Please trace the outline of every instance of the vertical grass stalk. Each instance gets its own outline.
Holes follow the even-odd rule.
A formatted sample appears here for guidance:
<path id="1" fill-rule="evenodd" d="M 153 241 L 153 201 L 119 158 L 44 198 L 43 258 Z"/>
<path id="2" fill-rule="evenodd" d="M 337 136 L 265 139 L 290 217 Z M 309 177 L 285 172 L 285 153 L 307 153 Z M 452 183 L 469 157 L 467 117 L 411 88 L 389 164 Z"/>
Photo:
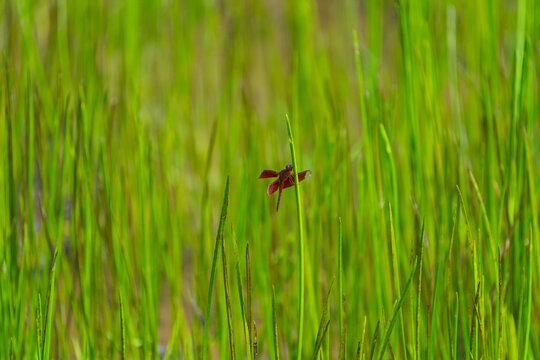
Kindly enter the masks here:
<path id="1" fill-rule="evenodd" d="M 254 342 L 253 341 L 253 330 L 252 307 L 251 279 L 251 262 L 250 258 L 249 241 L 246 245 L 246 285 L 247 289 L 246 304 L 247 309 L 246 310 L 247 316 L 248 339 L 249 343 L 248 346 L 250 359 L 254 359 L 255 353 L 253 346 Z"/>
<path id="2" fill-rule="evenodd" d="M 279 349 L 278 336 L 278 332 L 276 314 L 275 294 L 275 290 L 273 284 L 272 287 L 272 320 L 273 324 L 272 329 L 274 345 L 274 358 L 275 360 L 279 360 Z"/>
<path id="3" fill-rule="evenodd" d="M 301 201 L 301 195 L 299 187 L 298 175 L 297 172 L 299 168 L 297 163 L 291 126 L 288 115 L 286 115 L 286 120 L 288 132 L 291 156 L 292 158 L 294 173 L 297 209 L 298 231 L 298 254 L 299 276 L 298 287 L 299 291 L 298 308 L 298 342 L 296 356 L 297 359 L 302 359 L 303 326 L 304 308 L 304 250 L 303 227 L 303 221 Z"/>
<path id="4" fill-rule="evenodd" d="M 406 283 L 401 297 L 398 301 L 394 306 L 392 317 L 390 322 L 386 330 L 384 335 L 384 339 L 381 347 L 379 353 L 378 359 L 381 360 L 383 357 L 391 335 L 394 326 L 397 319 L 397 316 L 401 309 L 402 304 L 407 293 L 415 273 L 417 268 L 418 260 L 416 258 L 410 275 Z"/>
<path id="5" fill-rule="evenodd" d="M 53 259 L 49 279 L 49 284 L 48 289 L 46 311 L 45 316 L 43 342 L 42 349 L 42 353 L 41 360 L 48 360 L 50 352 L 51 336 L 52 327 L 55 302 L 55 280 L 56 266 L 58 254 L 58 248 L 56 248 Z"/>
<path id="6" fill-rule="evenodd" d="M 346 340 L 344 336 L 344 332 L 345 322 L 343 304 L 343 285 L 342 250 L 342 221 L 340 216 L 339 221 L 338 248 L 338 298 L 339 338 L 339 359 L 346 359 Z"/>
<path id="7" fill-rule="evenodd" d="M 120 314 L 120 321 L 121 341 L 121 359 L 124 360 L 126 359 L 125 348 L 125 325 L 124 308 L 121 294 L 119 291 L 118 298 L 119 296 Z"/>
<path id="8" fill-rule="evenodd" d="M 333 280 L 329 288 L 328 292 L 323 305 L 321 317 L 318 330 L 313 354 L 311 358 L 312 360 L 316 360 L 318 357 L 319 351 L 321 347 L 323 341 L 327 333 L 330 321 L 329 318 L 328 305 L 331 292 L 333 285 Z"/>
<path id="9" fill-rule="evenodd" d="M 422 225 L 421 233 L 418 244 L 419 259 L 418 284 L 416 304 L 417 305 L 416 310 L 416 332 L 415 334 L 416 338 L 415 351 L 416 359 L 421 358 L 420 353 L 421 352 L 420 347 L 420 314 L 421 302 L 422 280 L 423 254 L 423 249 L 424 227 L 424 221 Z"/>
<path id="10" fill-rule="evenodd" d="M 226 250 L 225 246 L 223 232 L 222 234 L 221 246 L 222 248 L 222 255 L 223 271 L 224 285 L 225 297 L 227 313 L 227 318 L 229 334 L 230 355 L 230 359 L 235 359 L 234 337 L 232 317 L 232 312 L 231 307 L 229 286 L 226 256 Z"/>
<path id="11" fill-rule="evenodd" d="M 453 350 L 452 359 L 457 360 L 458 356 L 457 354 L 458 348 L 458 340 L 457 336 L 458 332 L 458 324 L 459 304 L 459 295 L 457 291 L 456 293 L 455 308 L 454 312 L 453 333 Z"/>
<path id="12" fill-rule="evenodd" d="M 218 231 L 215 244 L 212 264 L 212 268 L 210 277 L 208 293 L 206 310 L 204 322 L 203 342 L 202 353 L 202 358 L 203 360 L 207 358 L 208 346 L 208 337 L 210 313 L 211 308 L 213 288 L 216 269 L 216 265 L 218 256 L 219 248 L 219 243 L 222 235 L 227 214 L 228 203 L 229 197 L 229 177 L 227 177 L 224 197 Z"/>

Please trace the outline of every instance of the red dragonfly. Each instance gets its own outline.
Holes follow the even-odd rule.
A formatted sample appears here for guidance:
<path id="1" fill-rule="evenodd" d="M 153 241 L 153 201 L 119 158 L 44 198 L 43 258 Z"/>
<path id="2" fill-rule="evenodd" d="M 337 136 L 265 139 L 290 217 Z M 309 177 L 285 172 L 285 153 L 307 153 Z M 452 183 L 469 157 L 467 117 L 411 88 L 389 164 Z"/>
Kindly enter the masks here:
<path id="1" fill-rule="evenodd" d="M 267 191 L 268 195 L 271 195 L 279 189 L 279 192 L 277 206 L 277 212 L 279 208 L 282 191 L 284 189 L 295 185 L 295 179 L 293 171 L 292 173 L 293 167 L 291 164 L 288 164 L 279 172 L 271 170 L 263 170 L 258 179 L 266 178 L 270 178 L 279 177 L 275 181 L 269 184 Z M 311 173 L 310 169 L 298 173 L 298 178 L 299 182 L 305 179 L 307 173 Z"/>

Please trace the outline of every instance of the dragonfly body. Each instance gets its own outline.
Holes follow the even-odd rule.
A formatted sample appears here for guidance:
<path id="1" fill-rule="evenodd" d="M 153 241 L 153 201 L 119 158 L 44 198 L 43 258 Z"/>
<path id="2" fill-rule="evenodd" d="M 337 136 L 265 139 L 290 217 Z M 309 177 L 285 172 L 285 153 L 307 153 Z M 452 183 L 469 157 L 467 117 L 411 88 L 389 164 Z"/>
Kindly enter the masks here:
<path id="1" fill-rule="evenodd" d="M 295 185 L 295 177 L 293 171 L 293 166 L 290 164 L 288 164 L 279 172 L 271 170 L 263 170 L 259 178 L 271 178 L 278 177 L 275 181 L 269 184 L 267 191 L 268 195 L 272 195 L 275 191 L 279 190 L 278 200 L 277 205 L 277 212 L 279 208 L 282 190 Z M 298 174 L 299 183 L 300 182 L 305 179 L 306 175 L 312 171 L 306 170 L 299 173 Z"/>

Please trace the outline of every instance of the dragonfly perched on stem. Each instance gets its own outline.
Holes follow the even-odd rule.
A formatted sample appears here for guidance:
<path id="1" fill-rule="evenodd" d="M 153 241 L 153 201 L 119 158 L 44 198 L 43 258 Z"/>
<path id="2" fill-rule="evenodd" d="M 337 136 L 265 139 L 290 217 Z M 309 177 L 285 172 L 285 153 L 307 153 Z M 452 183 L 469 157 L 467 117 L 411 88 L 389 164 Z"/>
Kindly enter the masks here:
<path id="1" fill-rule="evenodd" d="M 267 170 L 263 170 L 258 179 L 279 177 L 276 180 L 269 184 L 267 191 L 269 196 L 278 190 L 279 190 L 278 200 L 277 205 L 277 211 L 279 210 L 281 195 L 283 189 L 294 186 L 295 184 L 295 177 L 293 171 L 292 173 L 293 167 L 289 162 L 281 171 Z M 309 170 L 305 170 L 298 173 L 298 178 L 299 182 L 303 181 L 306 177 L 308 173 L 312 172 Z"/>

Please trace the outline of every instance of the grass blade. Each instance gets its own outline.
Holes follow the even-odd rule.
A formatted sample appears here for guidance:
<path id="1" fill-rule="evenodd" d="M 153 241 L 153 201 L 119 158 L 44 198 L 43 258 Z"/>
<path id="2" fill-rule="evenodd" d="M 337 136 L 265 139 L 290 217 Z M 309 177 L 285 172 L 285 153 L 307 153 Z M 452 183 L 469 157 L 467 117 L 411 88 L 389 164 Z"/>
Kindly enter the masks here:
<path id="1" fill-rule="evenodd" d="M 235 263 L 235 267 L 238 289 L 238 295 L 240 303 L 240 309 L 242 317 L 243 329 L 245 341 L 247 343 L 250 341 L 248 333 L 248 326 L 246 318 L 246 310 L 244 301 L 243 290 L 243 286 L 241 274 L 240 269 L 240 260 L 238 246 L 235 233 L 232 228 L 232 234 L 234 247 Z M 251 346 L 247 346 L 248 359 L 251 359 Z"/>
<path id="2" fill-rule="evenodd" d="M 527 305 L 525 311 L 525 332 L 523 345 L 524 347 L 523 355 L 523 359 L 528 359 L 529 341 L 531 321 L 532 290 L 532 275 L 533 259 L 532 255 L 533 249 L 533 232 L 532 227 L 530 227 L 529 236 L 529 240 L 530 242 L 528 252 L 527 290 L 526 297 Z"/>
<path id="3" fill-rule="evenodd" d="M 126 359 L 125 351 L 125 325 L 124 308 L 121 294 L 119 291 L 118 298 L 119 296 L 120 312 L 120 320 L 121 340 L 121 358 L 122 360 Z"/>
<path id="4" fill-rule="evenodd" d="M 453 350 L 452 359 L 457 360 L 458 356 L 457 354 L 458 348 L 458 340 L 457 336 L 458 332 L 458 324 L 459 304 L 459 296 L 457 292 L 456 293 L 455 308 L 454 313 L 453 334 Z"/>
<path id="5" fill-rule="evenodd" d="M 272 319 L 273 325 L 272 329 L 274 345 L 274 356 L 275 360 L 279 360 L 279 349 L 278 336 L 278 332 L 276 314 L 275 294 L 275 290 L 273 284 L 272 287 Z"/>
<path id="6" fill-rule="evenodd" d="M 479 201 L 483 216 L 485 222 L 488 235 L 488 239 L 489 241 L 488 245 L 494 261 L 497 263 L 496 247 L 494 243 L 494 240 L 492 236 L 491 227 L 486 209 L 484 202 L 477 183 L 475 178 L 471 171 L 469 171 L 469 175 L 474 187 L 477 197 Z"/>
<path id="7" fill-rule="evenodd" d="M 222 235 L 227 214 L 228 203 L 229 197 L 229 177 L 227 177 L 225 191 L 220 220 L 214 250 L 212 265 L 207 300 L 207 304 L 204 322 L 203 345 L 202 350 L 202 358 L 203 360 L 207 358 L 208 346 L 208 337 L 210 314 L 214 281 L 215 276 L 217 259 L 219 250 L 219 243 Z"/>
<path id="8" fill-rule="evenodd" d="M 474 187 L 477 197 L 479 201 L 483 216 L 486 225 L 489 243 L 489 247 L 492 257 L 491 265 L 494 270 L 496 278 L 496 286 L 495 286 L 497 293 L 496 301 L 494 305 L 495 313 L 494 334 L 498 331 L 500 324 L 500 320 L 502 316 L 502 310 L 500 286 L 497 286 L 501 281 L 500 276 L 501 272 L 500 265 L 500 260 L 499 245 L 495 243 L 495 239 L 493 238 L 488 215 L 482 196 L 475 178 L 471 171 L 469 171 L 469 175 Z M 497 346 L 497 355 L 500 355 L 500 337 L 496 335 Z M 483 324 L 479 322 L 481 332 L 481 336 L 485 337 L 485 332 L 483 329 Z M 485 294 L 483 290 L 481 294 Z"/>
<path id="9" fill-rule="evenodd" d="M 339 359 L 345 359 L 346 355 L 345 354 L 346 341 L 344 333 L 345 333 L 345 325 L 344 308 L 343 301 L 344 303 L 343 292 L 343 276 L 342 253 L 342 221 L 340 216 L 339 221 L 338 248 L 338 299 L 339 337 L 339 342 L 340 346 L 339 351 Z"/>
<path id="10" fill-rule="evenodd" d="M 251 262 L 250 258 L 249 241 L 246 245 L 246 275 L 247 297 L 247 301 L 246 305 L 247 307 L 246 311 L 247 315 L 248 333 L 249 344 L 248 345 L 249 351 L 249 355 L 250 353 L 253 360 L 255 357 L 255 352 L 253 346 L 254 346 L 253 335 L 253 329 L 252 308 L 252 304 L 251 281 Z"/>
<path id="11" fill-rule="evenodd" d="M 535 181 L 535 172 L 532 159 L 531 152 L 529 145 L 529 140 L 525 129 L 523 129 L 524 144 L 525 156 L 527 168 L 527 177 L 529 193 L 529 198 L 530 206 L 531 210 L 533 231 L 531 235 L 531 243 L 533 238 L 537 239 L 540 234 L 539 225 L 538 223 L 539 219 L 537 204 L 537 199 Z M 537 272 L 536 274 L 537 278 L 540 278 L 540 267 L 536 266 Z M 538 253 L 538 249 L 535 249 L 537 257 L 536 259 L 537 263 L 540 259 L 540 253 Z"/>
<path id="12" fill-rule="evenodd" d="M 304 250 L 303 227 L 303 223 L 301 195 L 299 187 L 298 172 L 299 167 L 297 163 L 293 137 L 291 126 L 288 115 L 286 115 L 286 121 L 287 125 L 292 163 L 294 171 L 297 209 L 298 231 L 298 256 L 299 276 L 298 287 L 299 291 L 298 308 L 298 341 L 296 357 L 298 359 L 302 359 L 303 326 L 304 308 Z"/>
<path id="13" fill-rule="evenodd" d="M 393 216 L 392 207 L 391 201 L 389 204 L 389 213 L 390 223 L 391 241 L 392 261 L 394 285 L 394 290 L 398 298 L 401 294 L 401 289 L 399 273 L 398 260 L 398 251 L 396 241 Z M 401 343 L 405 359 L 407 354 L 406 347 L 405 334 L 403 318 L 403 314 L 401 311 L 399 316 L 400 328 L 400 333 Z M 389 145 L 387 142 L 387 148 Z M 382 127 L 382 128 L 384 132 L 384 128 Z M 382 133 L 385 134 L 385 132 Z"/>
<path id="14" fill-rule="evenodd" d="M 322 342 L 326 336 L 329 327 L 330 321 L 331 320 L 327 320 L 326 324 L 321 324 L 321 327 L 318 329 L 323 331 L 317 336 L 319 337 L 320 335 L 320 340 L 317 341 L 315 345 L 314 354 L 312 358 L 312 360 L 316 360 L 320 350 L 322 343 Z"/>
<path id="15" fill-rule="evenodd" d="M 327 330 L 329 325 L 330 320 L 328 318 L 328 303 L 330 295 L 333 285 L 333 281 L 331 283 L 325 299 L 322 312 L 316 339 L 314 351 L 312 356 L 312 360 L 316 360 Z"/>
<path id="16" fill-rule="evenodd" d="M 422 279 L 423 255 L 423 249 L 424 227 L 424 222 L 423 220 L 422 225 L 421 233 L 418 244 L 419 260 L 418 283 L 417 295 L 416 302 L 417 307 L 416 310 L 416 342 L 415 344 L 416 348 L 415 352 L 416 356 L 416 360 L 420 358 L 420 307 L 421 301 Z"/>
<path id="17" fill-rule="evenodd" d="M 375 350 L 377 343 L 379 332 L 380 320 L 378 320 L 376 325 L 375 329 L 371 346 L 370 355 L 370 360 L 372 360 L 374 355 Z"/>
<path id="18" fill-rule="evenodd" d="M 364 348 L 365 334 L 366 330 L 367 316 L 364 316 L 364 322 L 363 327 L 361 340 L 358 345 L 357 354 L 357 360 L 361 359 L 359 358 L 364 358 Z"/>
<path id="19" fill-rule="evenodd" d="M 471 319 L 470 336 L 470 344 L 469 356 L 473 359 L 478 359 L 478 338 L 477 340 L 478 327 L 480 320 L 478 309 L 478 304 L 480 292 L 480 282 L 478 282 L 473 304 L 473 311 Z"/>
<path id="20" fill-rule="evenodd" d="M 45 360 L 49 359 L 50 351 L 51 338 L 51 334 L 53 318 L 55 303 L 55 279 L 57 258 L 59 253 L 56 247 L 53 259 L 49 279 L 49 283 L 47 297 L 47 301 L 45 319 L 44 325 L 45 325 L 43 337 L 43 341 L 42 354 L 41 359 Z"/>
<path id="21" fill-rule="evenodd" d="M 42 315 L 42 311 L 41 296 L 42 295 L 38 294 L 38 301 L 36 315 L 36 320 L 37 334 L 36 334 L 38 349 L 37 354 L 38 352 L 38 360 L 42 360 L 42 352 L 41 352 L 43 341 L 43 330 Z"/>
<path id="22" fill-rule="evenodd" d="M 234 336 L 233 330 L 232 313 L 230 300 L 230 296 L 228 276 L 226 256 L 226 252 L 223 233 L 222 234 L 222 239 L 221 243 L 222 249 L 223 274 L 224 279 L 225 297 L 227 312 L 227 317 L 229 333 L 230 357 L 231 359 L 235 359 Z"/>
<path id="23" fill-rule="evenodd" d="M 393 314 L 390 322 L 388 327 L 385 332 L 384 338 L 379 354 L 378 358 L 379 360 L 383 358 L 386 348 L 388 344 L 393 327 L 394 326 L 399 312 L 401 308 L 401 306 L 410 286 L 413 277 L 416 271 L 417 265 L 418 263 L 417 258 L 414 263 L 413 268 L 409 277 L 406 283 L 401 297 L 397 303 L 394 306 Z"/>

